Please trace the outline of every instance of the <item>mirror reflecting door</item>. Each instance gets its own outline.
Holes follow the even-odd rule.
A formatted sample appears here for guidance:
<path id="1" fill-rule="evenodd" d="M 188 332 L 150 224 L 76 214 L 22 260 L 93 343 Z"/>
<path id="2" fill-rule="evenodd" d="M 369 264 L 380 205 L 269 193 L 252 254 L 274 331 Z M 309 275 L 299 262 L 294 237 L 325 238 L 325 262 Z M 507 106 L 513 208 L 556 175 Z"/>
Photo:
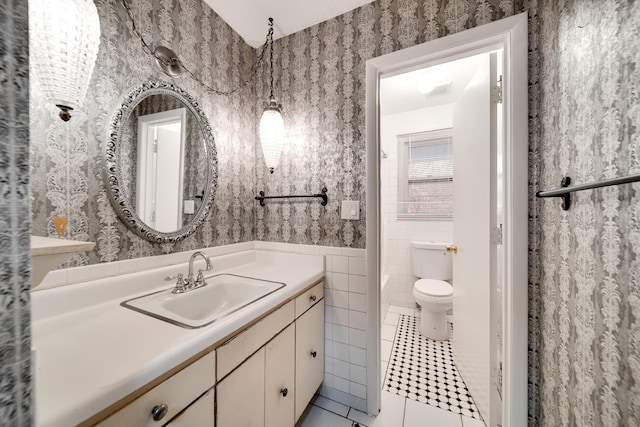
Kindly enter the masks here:
<path id="1" fill-rule="evenodd" d="M 138 117 L 138 161 L 136 209 L 142 220 L 152 228 L 162 232 L 172 232 L 182 227 L 183 205 L 183 179 L 185 144 L 185 126 L 186 108 L 181 108 L 158 113 L 143 115 Z"/>

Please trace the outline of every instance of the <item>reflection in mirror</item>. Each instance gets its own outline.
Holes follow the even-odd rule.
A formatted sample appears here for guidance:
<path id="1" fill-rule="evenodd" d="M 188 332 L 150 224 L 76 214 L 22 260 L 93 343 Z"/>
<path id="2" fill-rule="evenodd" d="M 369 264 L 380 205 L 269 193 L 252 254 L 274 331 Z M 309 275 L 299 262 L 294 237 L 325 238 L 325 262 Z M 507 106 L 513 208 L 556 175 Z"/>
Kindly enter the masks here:
<path id="1" fill-rule="evenodd" d="M 209 211 L 213 198 L 217 176 L 217 161 L 210 128 L 205 116 L 189 95 L 172 85 L 162 82 L 150 82 L 131 92 L 115 115 L 105 152 L 107 162 L 106 179 L 111 191 L 110 197 L 117 213 L 134 232 L 151 241 L 165 242 L 178 240 L 193 232 Z"/>
<path id="2" fill-rule="evenodd" d="M 152 228 L 164 232 L 172 232 L 182 227 L 183 183 L 185 136 L 185 108 L 177 108 L 172 110 L 138 116 L 138 127 L 137 146 L 138 150 L 137 163 L 136 209 L 140 218 Z"/>

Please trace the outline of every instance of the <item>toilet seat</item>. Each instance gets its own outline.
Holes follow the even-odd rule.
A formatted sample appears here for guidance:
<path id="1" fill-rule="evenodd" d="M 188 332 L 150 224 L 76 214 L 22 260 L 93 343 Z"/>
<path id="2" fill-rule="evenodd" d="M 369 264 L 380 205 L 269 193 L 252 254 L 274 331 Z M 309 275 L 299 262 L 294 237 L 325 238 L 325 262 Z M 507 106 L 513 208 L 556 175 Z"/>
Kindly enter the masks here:
<path id="1" fill-rule="evenodd" d="M 451 297 L 453 294 L 453 288 L 450 284 L 446 282 L 441 280 L 427 279 L 421 279 L 416 281 L 414 285 L 414 290 L 419 293 L 429 297 L 436 298 L 442 298 Z"/>

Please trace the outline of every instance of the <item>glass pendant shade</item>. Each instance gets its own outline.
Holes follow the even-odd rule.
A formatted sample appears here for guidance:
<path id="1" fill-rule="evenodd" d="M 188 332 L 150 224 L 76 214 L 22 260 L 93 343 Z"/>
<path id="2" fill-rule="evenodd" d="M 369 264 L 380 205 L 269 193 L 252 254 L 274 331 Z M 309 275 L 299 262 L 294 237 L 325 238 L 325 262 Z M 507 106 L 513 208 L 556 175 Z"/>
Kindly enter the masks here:
<path id="1" fill-rule="evenodd" d="M 100 41 L 100 23 L 98 13 L 93 0 L 29 0 L 30 65 L 47 98 L 61 109 L 60 117 L 65 121 L 70 119 L 69 110 L 76 109 L 80 106 L 85 98 L 96 60 Z"/>
<path id="2" fill-rule="evenodd" d="M 261 145 L 266 165 L 272 174 L 279 161 L 284 139 L 284 122 L 278 106 L 274 98 L 271 98 L 269 103 L 262 115 L 259 128 Z"/>

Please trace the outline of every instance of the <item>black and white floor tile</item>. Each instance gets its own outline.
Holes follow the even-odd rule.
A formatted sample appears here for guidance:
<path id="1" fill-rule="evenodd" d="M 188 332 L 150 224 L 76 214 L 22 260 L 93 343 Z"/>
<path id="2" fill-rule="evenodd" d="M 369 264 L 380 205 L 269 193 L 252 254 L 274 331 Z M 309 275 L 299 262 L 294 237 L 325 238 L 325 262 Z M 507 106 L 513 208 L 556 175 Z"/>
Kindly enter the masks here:
<path id="1" fill-rule="evenodd" d="M 414 316 L 401 314 L 398 325 L 388 366 L 382 389 L 413 400 L 476 419 L 482 419 L 462 378 L 455 367 L 450 340 L 436 341 L 426 338 L 419 333 L 419 319 Z"/>

